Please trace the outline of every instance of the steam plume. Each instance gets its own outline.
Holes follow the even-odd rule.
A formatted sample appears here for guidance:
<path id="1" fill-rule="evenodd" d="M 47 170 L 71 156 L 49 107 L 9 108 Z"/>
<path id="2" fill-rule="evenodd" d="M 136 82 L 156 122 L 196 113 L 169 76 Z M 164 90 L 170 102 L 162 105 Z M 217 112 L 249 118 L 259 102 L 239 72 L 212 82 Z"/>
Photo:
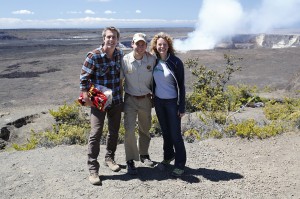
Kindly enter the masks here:
<path id="1" fill-rule="evenodd" d="M 212 49 L 219 42 L 226 38 L 233 36 L 240 33 L 265 33 L 275 28 L 287 28 L 300 22 L 300 0 L 261 0 L 257 6 L 252 10 L 245 11 L 242 6 L 239 0 L 204 0 L 198 16 L 198 21 L 195 26 L 195 31 L 188 34 L 188 38 L 185 40 L 175 40 L 174 45 L 176 50 L 183 51 L 193 50 Z"/>

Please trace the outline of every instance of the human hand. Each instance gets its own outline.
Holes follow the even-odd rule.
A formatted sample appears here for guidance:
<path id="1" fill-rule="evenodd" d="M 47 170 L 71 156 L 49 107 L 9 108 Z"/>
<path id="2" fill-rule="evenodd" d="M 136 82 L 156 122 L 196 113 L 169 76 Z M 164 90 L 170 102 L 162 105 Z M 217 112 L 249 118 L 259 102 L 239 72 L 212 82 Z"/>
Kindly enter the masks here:
<path id="1" fill-rule="evenodd" d="M 87 92 L 82 92 L 83 96 L 83 101 L 85 102 L 84 106 L 88 106 L 95 107 L 93 103 L 90 99 Z"/>

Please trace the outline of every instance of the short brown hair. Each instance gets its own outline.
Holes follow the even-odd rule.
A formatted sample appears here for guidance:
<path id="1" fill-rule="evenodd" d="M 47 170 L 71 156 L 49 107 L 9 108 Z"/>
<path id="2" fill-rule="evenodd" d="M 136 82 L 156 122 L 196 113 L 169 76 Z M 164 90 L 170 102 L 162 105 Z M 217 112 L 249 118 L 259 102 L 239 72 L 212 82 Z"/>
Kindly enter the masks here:
<path id="1" fill-rule="evenodd" d="M 105 38 L 106 36 L 106 31 L 108 30 L 112 31 L 116 31 L 117 35 L 117 37 L 118 41 L 120 37 L 120 33 L 119 29 L 115 28 L 117 27 L 109 26 L 111 27 L 107 27 L 103 29 L 102 34 L 102 38 Z"/>

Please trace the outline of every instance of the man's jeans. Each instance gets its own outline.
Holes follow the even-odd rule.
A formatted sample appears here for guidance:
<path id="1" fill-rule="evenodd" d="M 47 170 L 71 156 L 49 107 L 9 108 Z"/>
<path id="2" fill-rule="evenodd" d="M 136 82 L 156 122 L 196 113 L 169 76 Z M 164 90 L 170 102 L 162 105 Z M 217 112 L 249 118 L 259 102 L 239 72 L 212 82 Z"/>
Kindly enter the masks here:
<path id="1" fill-rule="evenodd" d="M 181 119 L 178 115 L 177 98 L 173 99 L 161 99 L 155 96 L 155 101 L 154 103 L 156 112 L 163 135 L 164 145 L 163 143 L 164 157 L 165 160 L 169 160 L 175 156 L 175 167 L 180 169 L 184 169 L 186 162 L 186 152 L 184 142 L 181 133 Z"/>
<path id="2" fill-rule="evenodd" d="M 121 116 L 122 108 L 122 103 L 117 105 L 113 105 L 107 112 L 103 112 L 94 107 L 91 108 L 91 131 L 89 136 L 88 145 L 88 165 L 90 173 L 98 173 L 100 165 L 97 159 L 100 152 L 100 140 L 102 135 L 105 117 L 107 114 L 108 126 L 108 130 L 106 150 L 107 150 L 105 157 L 105 159 L 109 159 L 109 158 L 114 160 L 115 152 L 117 147 Z"/>

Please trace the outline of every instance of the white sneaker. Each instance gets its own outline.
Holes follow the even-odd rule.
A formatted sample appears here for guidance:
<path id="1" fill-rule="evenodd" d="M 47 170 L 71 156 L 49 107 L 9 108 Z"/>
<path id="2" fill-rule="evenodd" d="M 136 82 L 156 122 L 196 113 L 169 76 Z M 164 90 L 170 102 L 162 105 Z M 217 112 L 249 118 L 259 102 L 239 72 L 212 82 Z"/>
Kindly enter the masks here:
<path id="1" fill-rule="evenodd" d="M 150 167 L 154 167 L 155 163 L 151 160 L 149 155 L 140 155 L 140 159 L 141 163 L 142 163 L 146 166 Z"/>

